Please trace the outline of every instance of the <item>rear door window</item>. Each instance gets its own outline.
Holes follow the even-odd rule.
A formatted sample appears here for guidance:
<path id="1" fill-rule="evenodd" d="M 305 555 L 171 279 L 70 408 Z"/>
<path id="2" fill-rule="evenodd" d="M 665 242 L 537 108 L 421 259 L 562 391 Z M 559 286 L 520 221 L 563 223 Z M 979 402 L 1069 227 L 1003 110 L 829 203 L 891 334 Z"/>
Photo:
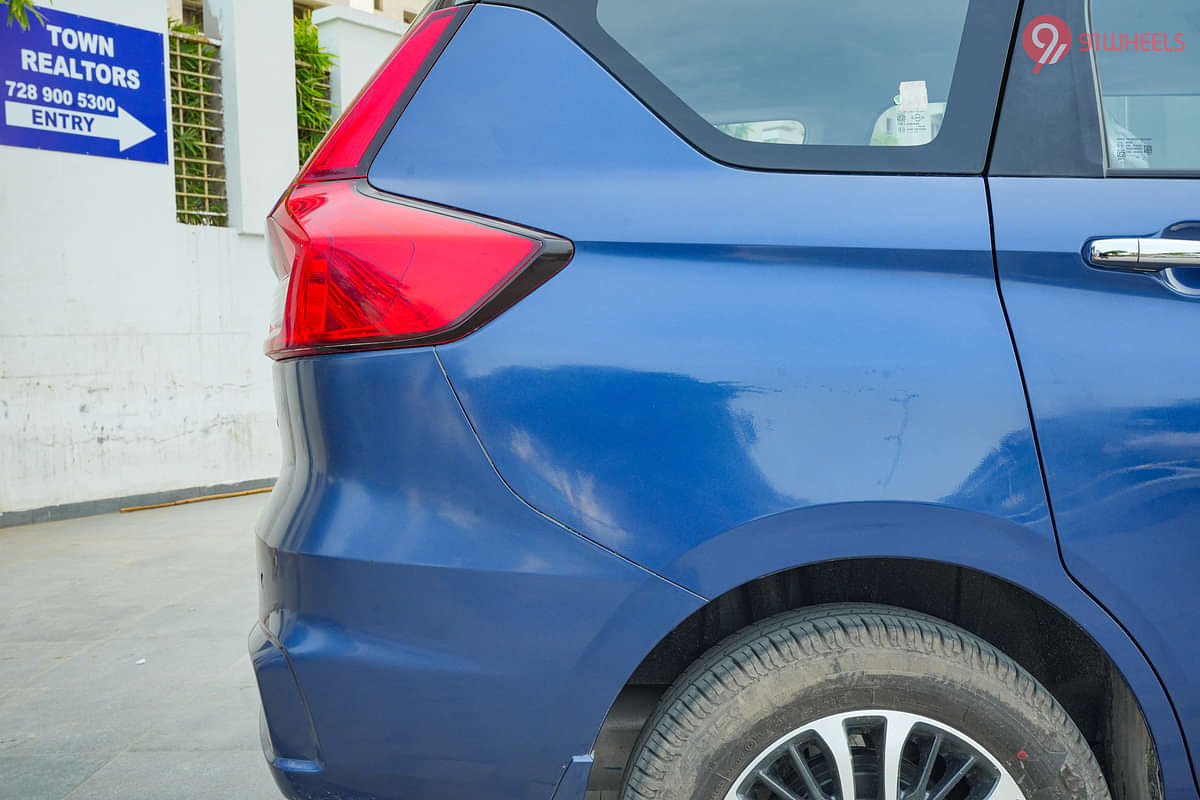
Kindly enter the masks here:
<path id="1" fill-rule="evenodd" d="M 744 6 L 709 0 L 595 0 L 591 3 L 563 3 L 559 0 L 530 0 L 524 3 L 562 26 L 685 139 L 715 159 L 740 166 L 818 171 L 980 173 L 985 161 L 1017 5 L 1016 0 L 841 0 L 834 4 L 809 0 L 760 0 Z"/>
<path id="2" fill-rule="evenodd" d="M 727 135 L 746 140 L 788 144 L 855 146 L 922 146 L 936 139 L 944 119 L 969 5 L 968 0 L 919 0 L 892 4 L 868 0 L 821 3 L 772 0 L 755 4 L 748 13 L 732 13 L 728 4 L 689 0 L 650 3 L 643 0 L 599 0 L 596 13 L 601 27 L 702 118 Z"/>
<path id="3" fill-rule="evenodd" d="M 1098 70 L 1109 169 L 1145 172 L 1200 171 L 1200 7 L 1195 0 L 1141 0 L 1136 4 L 1123 0 L 1091 0 L 1092 33 L 1091 44 Z"/>

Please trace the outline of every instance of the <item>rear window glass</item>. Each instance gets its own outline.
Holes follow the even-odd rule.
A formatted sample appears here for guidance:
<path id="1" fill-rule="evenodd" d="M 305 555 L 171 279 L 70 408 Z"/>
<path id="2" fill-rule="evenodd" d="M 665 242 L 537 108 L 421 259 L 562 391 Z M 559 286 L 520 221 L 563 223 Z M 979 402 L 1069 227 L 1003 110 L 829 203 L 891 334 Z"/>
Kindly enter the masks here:
<path id="1" fill-rule="evenodd" d="M 1092 0 L 1092 39 L 1100 82 L 1110 168 L 1159 171 L 1200 170 L 1200 8 L 1195 0 L 1141 0 L 1136 4 L 1123 0 Z"/>
<path id="2" fill-rule="evenodd" d="M 697 114 L 724 135 L 739 140 L 785 145 L 915 147 L 936 140 L 948 110 L 950 90 L 968 13 L 969 0 L 841 0 L 832 3 L 809 0 L 760 0 L 744 6 L 707 0 L 597 0 L 596 16 L 602 29 Z"/>

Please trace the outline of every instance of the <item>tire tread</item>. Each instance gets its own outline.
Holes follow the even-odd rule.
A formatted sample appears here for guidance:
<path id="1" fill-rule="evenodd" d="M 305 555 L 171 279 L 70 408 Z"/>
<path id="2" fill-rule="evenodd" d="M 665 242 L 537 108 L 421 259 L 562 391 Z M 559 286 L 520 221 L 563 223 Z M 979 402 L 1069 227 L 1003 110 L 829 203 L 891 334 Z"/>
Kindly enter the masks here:
<path id="1" fill-rule="evenodd" d="M 755 623 L 714 646 L 675 681 L 645 725 L 627 770 L 622 800 L 660 800 L 662 783 L 672 761 L 679 757 L 703 722 L 720 709 L 723 700 L 775 671 L 814 656 L 830 655 L 865 646 L 907 651 L 947 659 L 983 673 L 1008 688 L 1042 716 L 1074 751 L 1090 754 L 1090 746 L 1057 700 L 1034 678 L 1008 656 L 977 637 L 939 619 L 903 609 L 867 604 L 841 604 L 788 612 Z M 1094 757 L 1091 761 L 1092 780 L 1071 780 L 1063 775 L 1064 796 L 1108 800 L 1107 788 Z M 1070 784 L 1106 787 L 1102 796 L 1076 789 Z"/>

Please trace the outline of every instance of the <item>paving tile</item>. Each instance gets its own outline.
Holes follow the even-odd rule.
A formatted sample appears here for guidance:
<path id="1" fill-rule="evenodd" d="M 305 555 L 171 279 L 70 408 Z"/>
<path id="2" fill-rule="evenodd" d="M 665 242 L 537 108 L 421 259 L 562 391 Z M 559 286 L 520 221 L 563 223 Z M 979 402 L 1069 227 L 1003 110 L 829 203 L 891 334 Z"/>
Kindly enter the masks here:
<path id="1" fill-rule="evenodd" d="M 0 693 L 23 686 L 40 675 L 78 654 L 92 645 L 92 642 L 68 640 L 67 641 L 33 642 L 5 642 L 0 645 L 0 688 Z"/>
<path id="2" fill-rule="evenodd" d="M 193 694 L 225 672 L 232 664 L 248 658 L 243 638 L 232 631 L 224 638 L 163 638 L 113 639 L 97 643 L 28 681 L 25 687 L 92 696 L 98 704 L 136 697 L 147 698 L 176 696 L 181 693 Z"/>
<path id="3" fill-rule="evenodd" d="M 129 747 L 156 722 L 156 712 L 164 707 L 149 697 L 133 695 L 119 697 L 77 689 L 26 688 L 11 691 L 0 700 L 0 753 L 7 755 L 87 754 L 110 757 Z"/>
<path id="4" fill-rule="evenodd" d="M 123 515 L 117 514 L 0 530 L 0 606 L 6 609 L 0 617 L 0 800 L 54 798 L 225 798 L 275 800 L 279 798 L 260 751 L 258 737 L 259 701 L 246 650 L 246 637 L 257 611 L 253 525 L 267 498 L 254 496 Z"/>
<path id="5" fill-rule="evenodd" d="M 262 754 L 256 750 L 234 750 L 230 751 L 195 751 L 173 752 L 130 751 L 122 754 L 104 766 L 70 794 L 70 800 L 128 800 L 133 797 L 151 800 L 210 800 L 217 798 L 244 800 L 280 800 L 280 795 L 269 773 Z"/>
<path id="6" fill-rule="evenodd" d="M 37 754 L 16 756 L 0 751 L 0 800 L 59 800 L 106 764 L 107 758 L 86 754 L 74 754 L 63 756 L 55 754 Z"/>
<path id="7" fill-rule="evenodd" d="M 131 619 L 138 619 L 147 613 L 145 603 L 136 599 L 118 600 L 82 593 L 63 594 L 58 596 L 29 599 L 4 606 L 5 612 L 0 618 L 0 643 L 81 641 L 96 642 L 109 638 Z"/>
<path id="8" fill-rule="evenodd" d="M 240 640 L 243 646 L 256 617 L 258 601 L 256 586 L 251 576 L 238 576 L 237 580 L 207 586 L 163 605 L 142 617 L 129 630 L 140 638 L 197 638 L 231 640 Z"/>
<path id="9" fill-rule="evenodd" d="M 191 698 L 167 715 L 162 715 L 141 738 L 132 745 L 131 749 L 137 751 L 187 751 L 240 749 L 260 753 L 260 745 L 258 721 L 261 708 L 257 688 L 253 683 L 236 685 L 231 681 L 229 685 L 221 684 L 214 686 L 211 691 Z"/>

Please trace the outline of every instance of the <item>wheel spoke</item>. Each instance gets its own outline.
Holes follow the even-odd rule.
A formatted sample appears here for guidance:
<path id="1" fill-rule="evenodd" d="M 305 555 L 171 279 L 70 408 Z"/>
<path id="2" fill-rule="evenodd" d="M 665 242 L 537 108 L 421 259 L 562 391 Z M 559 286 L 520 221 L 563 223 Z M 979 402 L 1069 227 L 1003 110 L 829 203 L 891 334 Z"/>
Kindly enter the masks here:
<path id="1" fill-rule="evenodd" d="M 906 796 L 915 800 L 924 800 L 928 787 L 929 780 L 943 741 L 943 735 L 939 733 L 934 736 L 928 755 L 924 760 L 921 768 L 921 772 L 918 782 Z"/>
<path id="2" fill-rule="evenodd" d="M 760 770 L 757 774 L 758 779 L 772 790 L 772 792 L 785 800 L 801 800 L 801 798 L 772 776 L 765 770 Z"/>
<path id="3" fill-rule="evenodd" d="M 788 751 L 794 766 L 797 772 L 801 777 L 805 785 L 807 791 L 812 800 L 824 800 L 826 796 L 815 779 L 804 757 L 800 754 L 795 745 L 789 745 Z"/>
<path id="4" fill-rule="evenodd" d="M 928 800 L 944 800 L 952 789 L 962 780 L 974 765 L 976 761 L 976 756 L 970 756 L 958 770 L 946 780 L 942 784 L 934 795 Z"/>
<path id="5" fill-rule="evenodd" d="M 723 800 L 752 800 L 769 796 L 773 800 L 857 800 L 858 782 L 870 787 L 871 800 L 943 800 L 963 794 L 982 800 L 1027 800 L 1024 791 L 1004 765 L 968 736 L 939 721 L 906 711 L 868 708 L 832 714 L 798 727 L 765 746 L 758 755 L 746 765 L 727 790 Z"/>
<path id="6" fill-rule="evenodd" d="M 811 730 L 821 738 L 828 753 L 832 756 L 834 769 L 837 776 L 838 793 L 834 796 L 839 800 L 854 800 L 855 796 L 852 753 L 842 718 L 825 718 L 812 725 Z"/>
<path id="7" fill-rule="evenodd" d="M 907 715 L 896 714 L 886 719 L 884 734 L 883 775 L 884 800 L 900 800 L 900 765 L 904 747 L 916 719 Z"/>

